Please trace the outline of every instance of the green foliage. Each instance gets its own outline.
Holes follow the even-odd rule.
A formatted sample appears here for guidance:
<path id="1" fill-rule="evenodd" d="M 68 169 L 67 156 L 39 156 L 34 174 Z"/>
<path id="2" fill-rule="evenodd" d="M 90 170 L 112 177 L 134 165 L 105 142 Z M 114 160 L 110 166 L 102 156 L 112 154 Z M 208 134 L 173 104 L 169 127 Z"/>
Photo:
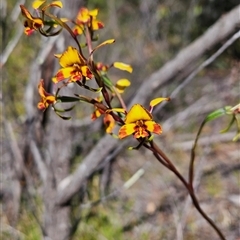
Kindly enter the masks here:
<path id="1" fill-rule="evenodd" d="M 73 238 L 73 240 L 83 239 L 84 240 L 106 239 L 111 240 L 122 240 L 123 238 L 123 234 L 121 231 L 121 222 L 117 215 L 112 211 L 109 208 L 99 207 L 96 212 L 92 211 L 92 214 L 88 215 L 88 217 L 81 222 Z"/>
<path id="2" fill-rule="evenodd" d="M 16 119 L 21 116 L 25 113 L 24 104 L 24 94 L 29 75 L 30 67 L 36 53 L 36 47 L 39 42 L 34 35 L 32 39 L 26 39 L 22 38 L 22 39 L 19 43 L 19 47 L 15 48 L 9 58 L 6 64 L 6 68 L 3 72 L 3 90 L 6 94 L 4 96 L 5 108 L 5 112 L 6 116 L 10 119 L 14 118 Z"/>
<path id="3" fill-rule="evenodd" d="M 221 175 L 218 173 L 211 175 L 206 178 L 203 184 L 204 188 L 207 192 L 210 197 L 216 197 L 220 195 L 223 188 L 221 180 Z"/>
<path id="4" fill-rule="evenodd" d="M 38 224 L 36 221 L 36 220 L 33 215 L 29 212 L 25 210 L 24 209 L 20 215 L 20 218 L 18 224 L 17 229 L 24 234 L 24 240 L 41 240 L 42 238 L 41 239 L 42 234 Z"/>

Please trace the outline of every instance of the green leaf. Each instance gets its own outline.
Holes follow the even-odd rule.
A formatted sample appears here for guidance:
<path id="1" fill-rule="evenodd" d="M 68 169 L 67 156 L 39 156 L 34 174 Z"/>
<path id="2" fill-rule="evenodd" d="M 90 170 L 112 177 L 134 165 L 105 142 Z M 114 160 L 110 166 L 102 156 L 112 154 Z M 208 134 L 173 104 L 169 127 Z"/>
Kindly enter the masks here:
<path id="1" fill-rule="evenodd" d="M 53 105 L 54 110 L 56 113 L 59 112 L 68 112 L 72 110 L 75 106 L 74 104 L 72 107 L 64 109 L 59 109 L 54 106 Z"/>
<path id="2" fill-rule="evenodd" d="M 91 103 L 95 101 L 97 101 L 92 98 L 89 98 L 82 95 L 74 94 L 74 95 L 78 97 L 81 102 Z"/>
<path id="3" fill-rule="evenodd" d="M 151 135 L 148 139 L 149 143 L 150 142 L 154 139 L 154 135 Z"/>
<path id="4" fill-rule="evenodd" d="M 59 96 L 58 95 L 57 100 L 60 100 L 62 102 L 76 102 L 80 101 L 80 99 L 75 97 L 65 96 Z"/>
<path id="5" fill-rule="evenodd" d="M 91 53 L 90 52 L 90 56 L 98 49 L 102 47 L 103 46 L 108 45 L 106 44 L 111 44 L 115 42 L 115 39 L 109 39 L 103 42 L 93 49 Z"/>
<path id="6" fill-rule="evenodd" d="M 113 91 L 113 84 L 106 74 L 105 75 L 101 75 L 103 81 L 105 86 L 109 88 L 109 89 Z"/>
<path id="7" fill-rule="evenodd" d="M 100 91 L 101 93 L 102 87 L 95 89 L 96 88 L 92 88 L 79 81 L 75 82 L 80 86 L 84 88 L 93 92 L 99 93 Z M 75 96 L 79 96 L 77 95 L 75 94 Z"/>
<path id="8" fill-rule="evenodd" d="M 189 168 L 189 183 L 192 187 L 193 182 L 194 172 L 194 166 L 195 156 L 195 152 L 199 138 L 203 128 L 207 122 L 211 121 L 225 115 L 229 115 L 231 111 L 230 112 L 231 108 L 230 106 L 226 106 L 226 107 L 219 109 L 215 111 L 214 111 L 208 115 L 207 116 L 201 124 L 195 139 L 194 142 L 193 146 L 191 150 L 191 156 Z"/>
<path id="9" fill-rule="evenodd" d="M 102 88 L 102 87 L 95 89 L 96 88 L 92 88 L 86 85 L 82 85 L 82 87 L 93 92 L 97 93 L 101 92 Z"/>
<path id="10" fill-rule="evenodd" d="M 206 116 L 208 117 L 205 118 L 205 122 L 208 122 L 220 117 L 224 115 L 226 115 L 226 108 L 223 108 L 219 109 L 213 112 Z"/>
<path id="11" fill-rule="evenodd" d="M 238 132 L 238 133 L 233 139 L 234 142 L 238 140 L 240 137 L 240 132 Z"/>
<path id="12" fill-rule="evenodd" d="M 70 120 L 72 118 L 70 117 L 66 117 L 61 115 L 57 112 L 55 112 L 58 116 L 64 120 Z"/>
<path id="13" fill-rule="evenodd" d="M 228 132 L 232 125 L 233 125 L 235 118 L 234 116 L 233 116 L 230 122 L 227 127 L 227 128 L 224 129 L 220 131 L 220 133 L 224 133 Z"/>

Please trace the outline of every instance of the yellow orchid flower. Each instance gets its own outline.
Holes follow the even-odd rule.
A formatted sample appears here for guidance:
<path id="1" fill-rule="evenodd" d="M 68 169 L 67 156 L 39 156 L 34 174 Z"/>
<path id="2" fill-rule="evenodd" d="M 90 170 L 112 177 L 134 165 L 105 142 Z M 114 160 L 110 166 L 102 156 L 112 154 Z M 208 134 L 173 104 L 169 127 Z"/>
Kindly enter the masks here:
<path id="1" fill-rule="evenodd" d="M 153 133 L 160 135 L 162 132 L 162 128 L 160 124 L 156 123 L 153 119 L 153 117 L 150 111 L 149 111 L 141 105 L 140 104 L 136 104 L 134 105 L 133 105 L 129 112 L 128 112 L 124 121 L 125 124 L 119 129 L 119 133 L 118 134 L 120 139 L 122 139 L 132 134 L 133 134 L 134 138 L 141 138 L 150 137 L 152 132 Z M 169 98 L 158 98 L 151 101 L 151 105 L 150 108 L 152 112 L 152 107 L 161 102 L 165 100 L 169 101 Z"/>
<path id="2" fill-rule="evenodd" d="M 81 8 L 78 13 L 76 20 L 77 25 L 74 27 L 73 32 L 77 35 L 79 35 L 83 33 L 85 26 L 89 27 L 91 31 L 94 31 L 100 29 L 104 27 L 103 23 L 97 20 L 96 18 L 98 13 L 98 9 L 95 9 L 90 11 L 86 8 Z"/>
<path id="3" fill-rule="evenodd" d="M 55 96 L 47 92 L 46 91 L 44 88 L 44 83 L 43 79 L 41 79 L 39 84 L 38 87 L 38 91 L 41 97 L 41 99 L 39 103 L 38 104 L 38 108 L 41 110 L 45 110 L 49 105 L 54 103 L 56 100 Z"/>
<path id="4" fill-rule="evenodd" d="M 134 138 L 144 138 L 150 136 L 150 132 L 152 132 L 156 134 L 161 134 L 162 132 L 162 128 L 160 125 L 153 121 L 153 118 L 150 112 L 141 105 L 139 104 L 135 104 L 130 110 L 127 114 L 125 121 L 125 125 L 122 126 L 119 131 L 119 138 L 122 139 L 132 134 L 133 134 Z"/>
<path id="5" fill-rule="evenodd" d="M 103 110 L 95 106 L 95 109 L 91 116 L 91 118 L 93 121 L 100 117 L 100 116 L 104 115 L 103 119 L 103 123 L 104 123 L 106 129 L 106 133 L 107 133 L 111 134 L 115 125 L 115 121 L 114 119 L 109 112 Z M 103 99 L 103 97 L 101 96 L 96 99 L 99 103 L 102 103 Z"/>
<path id="6" fill-rule="evenodd" d="M 66 51 L 62 54 L 56 54 L 55 57 L 57 57 L 62 68 L 56 73 L 55 77 L 52 78 L 53 82 L 56 83 L 68 78 L 69 78 L 68 82 L 75 82 L 80 80 L 84 77 L 88 79 L 92 79 L 93 75 L 84 61 L 77 49 L 70 46 L 69 46 Z"/>
<path id="7" fill-rule="evenodd" d="M 25 31 L 24 31 L 26 35 L 31 35 L 34 31 L 39 29 L 43 27 L 44 25 L 43 20 L 40 18 L 33 17 L 29 11 L 22 5 L 20 5 L 22 15 L 26 18 L 26 19 L 24 23 Z"/>

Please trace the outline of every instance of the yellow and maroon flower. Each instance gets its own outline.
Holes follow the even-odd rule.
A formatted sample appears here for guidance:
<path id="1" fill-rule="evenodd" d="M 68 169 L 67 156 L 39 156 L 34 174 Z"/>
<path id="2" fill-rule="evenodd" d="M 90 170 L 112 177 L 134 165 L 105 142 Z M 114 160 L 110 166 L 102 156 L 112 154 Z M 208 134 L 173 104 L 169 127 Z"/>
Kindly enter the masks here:
<path id="1" fill-rule="evenodd" d="M 104 24 L 96 19 L 98 13 L 98 9 L 95 9 L 90 11 L 86 8 L 81 8 L 78 13 L 76 20 L 77 25 L 74 27 L 73 32 L 77 35 L 79 35 L 83 33 L 85 28 L 85 26 L 89 27 L 91 31 L 94 31 L 100 29 L 104 27 Z"/>
<path id="2" fill-rule="evenodd" d="M 26 19 L 24 23 L 25 31 L 24 31 L 26 35 L 31 35 L 34 31 L 39 29 L 43 27 L 44 25 L 43 20 L 41 18 L 33 17 L 29 11 L 22 5 L 20 5 L 21 10 L 22 14 Z"/>
<path id="3" fill-rule="evenodd" d="M 151 133 L 154 133 L 160 135 L 162 132 L 162 126 L 154 121 L 151 112 L 154 106 L 161 102 L 165 100 L 169 101 L 169 98 L 158 98 L 153 100 L 152 100 L 150 104 L 150 110 L 145 109 L 142 105 L 138 104 L 133 105 L 129 112 L 128 112 L 124 121 L 125 124 L 119 129 L 119 138 L 122 139 L 128 136 L 133 134 L 134 138 L 141 138 L 150 137 Z"/>
<path id="4" fill-rule="evenodd" d="M 56 73 L 55 77 L 52 78 L 53 82 L 56 83 L 61 81 L 65 79 L 69 79 L 68 82 L 75 82 L 81 80 L 84 76 L 87 80 L 92 79 L 93 75 L 84 61 L 77 49 L 70 46 L 69 46 L 66 51 L 62 54 L 55 55 L 59 60 L 59 64 L 60 64 L 62 68 Z"/>
<path id="5" fill-rule="evenodd" d="M 46 91 L 44 88 L 44 83 L 43 79 L 41 79 L 39 84 L 38 86 L 38 90 L 41 97 L 41 99 L 39 103 L 38 102 L 38 107 L 40 110 L 44 110 L 51 104 L 55 103 L 56 101 L 56 100 L 55 96 L 47 92 Z"/>
<path id="6" fill-rule="evenodd" d="M 92 120 L 96 120 L 98 118 L 103 114 L 106 113 L 104 111 L 96 107 L 94 111 L 91 116 L 91 117 Z"/>
<path id="7" fill-rule="evenodd" d="M 95 120 L 105 113 L 105 111 L 99 108 L 95 105 L 94 108 L 94 110 L 91 116 L 91 119 L 94 121 Z M 103 101 L 103 96 L 101 95 L 95 99 L 98 103 L 102 103 Z"/>
<path id="8" fill-rule="evenodd" d="M 100 62 L 99 62 L 97 63 L 96 64 L 96 69 L 101 72 L 107 72 L 109 68 L 109 66 L 104 64 Z"/>
<path id="9" fill-rule="evenodd" d="M 104 116 L 103 121 L 106 129 L 106 133 L 110 134 L 112 133 L 115 126 L 115 121 L 111 114 L 106 113 Z"/>
<path id="10" fill-rule="evenodd" d="M 91 116 L 91 118 L 93 121 L 100 117 L 100 116 L 104 115 L 103 120 L 104 126 L 105 124 L 106 133 L 107 133 L 111 134 L 115 125 L 115 121 L 111 114 L 110 114 L 107 112 L 95 106 L 95 109 Z M 103 97 L 101 96 L 96 99 L 99 103 L 102 103 L 103 99 Z"/>

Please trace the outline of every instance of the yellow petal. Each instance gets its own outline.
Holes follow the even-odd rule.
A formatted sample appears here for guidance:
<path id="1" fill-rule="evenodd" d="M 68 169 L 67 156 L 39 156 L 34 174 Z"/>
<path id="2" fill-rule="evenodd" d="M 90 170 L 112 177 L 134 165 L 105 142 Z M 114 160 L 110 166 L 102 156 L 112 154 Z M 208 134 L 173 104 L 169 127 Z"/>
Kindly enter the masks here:
<path id="1" fill-rule="evenodd" d="M 98 9 L 95 9 L 90 11 L 89 10 L 88 14 L 94 17 L 96 17 L 98 14 Z"/>
<path id="2" fill-rule="evenodd" d="M 77 22 L 78 23 L 86 23 L 88 22 L 90 18 L 88 9 L 86 8 L 81 8 L 78 13 L 77 16 L 76 20 Z"/>
<path id="3" fill-rule="evenodd" d="M 77 26 L 77 24 L 73 29 L 74 34 L 77 35 L 81 35 L 83 33 L 84 29 L 83 25 L 81 28 L 81 26 Z"/>
<path id="4" fill-rule="evenodd" d="M 92 20 L 92 26 L 91 24 L 92 30 L 96 30 L 100 29 L 104 27 L 104 24 L 101 22 L 97 20 Z"/>
<path id="5" fill-rule="evenodd" d="M 131 82 L 127 79 L 119 79 L 116 84 L 121 87 L 127 87 L 131 85 Z"/>
<path id="6" fill-rule="evenodd" d="M 103 114 L 105 113 L 105 112 L 97 108 L 96 108 L 92 114 L 91 117 L 92 120 L 95 120 Z"/>
<path id="7" fill-rule="evenodd" d="M 143 123 L 147 126 L 147 130 L 156 134 L 160 134 L 162 133 L 162 129 L 161 125 L 156 123 L 157 122 L 151 121 L 146 121 Z"/>
<path id="8" fill-rule="evenodd" d="M 109 113 L 115 111 L 115 112 L 126 113 L 126 111 L 122 108 L 114 108 L 106 110 L 106 113 Z"/>
<path id="9" fill-rule="evenodd" d="M 32 7 L 35 9 L 38 9 L 40 6 L 46 2 L 46 0 L 36 0 L 32 3 Z"/>
<path id="10" fill-rule="evenodd" d="M 26 6 L 20 5 L 22 15 L 28 19 L 31 20 L 33 20 L 33 18 L 29 11 L 24 7 Z"/>
<path id="11" fill-rule="evenodd" d="M 33 18 L 32 24 L 32 28 L 34 28 L 36 30 L 42 27 L 43 26 L 43 22 L 42 19 L 38 18 Z"/>
<path id="12" fill-rule="evenodd" d="M 57 58 L 59 58 L 63 55 L 61 54 L 55 54 L 53 55 Z"/>
<path id="13" fill-rule="evenodd" d="M 35 31 L 35 30 L 28 27 L 26 27 L 24 31 L 25 34 L 29 36 L 30 35 Z"/>
<path id="14" fill-rule="evenodd" d="M 127 124 L 131 123 L 135 123 L 136 121 L 141 120 L 145 121 L 152 120 L 152 116 L 150 112 L 141 105 L 140 104 L 136 104 L 132 106 L 132 107 L 128 113 L 126 117 L 125 122 Z"/>
<path id="15" fill-rule="evenodd" d="M 76 69 L 75 67 L 65 67 L 67 68 L 63 68 L 59 70 L 54 78 L 52 78 L 52 80 L 55 84 L 56 83 L 70 77 Z"/>
<path id="16" fill-rule="evenodd" d="M 115 86 L 119 93 L 123 93 L 126 88 L 131 85 L 131 82 L 127 79 L 119 79 L 116 84 L 116 86 Z"/>
<path id="17" fill-rule="evenodd" d="M 45 105 L 44 103 L 43 102 L 39 102 L 37 106 L 38 108 L 38 109 L 42 110 L 48 107 L 48 106 L 45 106 L 48 105 L 48 104 Z"/>
<path id="18" fill-rule="evenodd" d="M 122 139 L 134 133 L 135 132 L 135 128 L 136 124 L 132 123 L 131 124 L 127 124 L 122 126 L 119 130 L 119 133 L 118 134 L 120 139 Z"/>
<path id="19" fill-rule="evenodd" d="M 63 7 L 63 5 L 61 1 L 55 1 L 51 3 L 50 6 L 53 6 L 61 8 Z"/>
<path id="20" fill-rule="evenodd" d="M 46 101 L 49 103 L 54 103 L 55 101 L 55 96 L 51 95 L 50 95 L 46 97 Z"/>
<path id="21" fill-rule="evenodd" d="M 122 70 L 127 71 L 131 73 L 132 73 L 133 70 L 131 66 L 127 64 L 120 62 L 114 62 L 113 65 L 114 67 L 119 69 Z"/>
<path id="22" fill-rule="evenodd" d="M 41 97 L 45 97 L 46 95 L 46 93 L 44 87 L 44 81 L 45 80 L 41 79 L 38 85 L 38 91 Z"/>
<path id="23" fill-rule="evenodd" d="M 149 134 L 146 130 L 145 128 L 140 127 L 138 128 L 137 128 L 134 134 L 134 138 L 141 138 L 139 137 L 144 138 L 149 136 Z"/>
<path id="24" fill-rule="evenodd" d="M 92 74 L 87 66 L 82 66 L 81 69 L 82 75 L 88 78 L 87 80 L 91 79 L 93 76 L 93 74 Z"/>
<path id="25" fill-rule="evenodd" d="M 113 130 L 115 125 L 115 121 L 113 117 L 109 114 L 105 114 L 104 119 L 104 124 L 106 128 L 106 132 L 110 134 L 110 132 L 111 134 Z"/>
<path id="26" fill-rule="evenodd" d="M 92 50 L 91 54 L 89 55 L 91 55 L 99 48 L 108 44 L 111 44 L 115 42 L 115 39 L 111 39 L 107 40 L 102 43 Z"/>
<path id="27" fill-rule="evenodd" d="M 59 61 L 60 65 L 64 68 L 66 67 L 73 66 L 75 64 L 82 64 L 80 60 L 79 54 L 76 48 L 74 48 L 70 46 L 67 49 L 62 55 L 59 59 Z"/>
<path id="28" fill-rule="evenodd" d="M 170 98 L 157 98 L 153 99 L 150 103 L 150 106 L 153 107 L 162 102 L 163 101 L 170 101 Z"/>

